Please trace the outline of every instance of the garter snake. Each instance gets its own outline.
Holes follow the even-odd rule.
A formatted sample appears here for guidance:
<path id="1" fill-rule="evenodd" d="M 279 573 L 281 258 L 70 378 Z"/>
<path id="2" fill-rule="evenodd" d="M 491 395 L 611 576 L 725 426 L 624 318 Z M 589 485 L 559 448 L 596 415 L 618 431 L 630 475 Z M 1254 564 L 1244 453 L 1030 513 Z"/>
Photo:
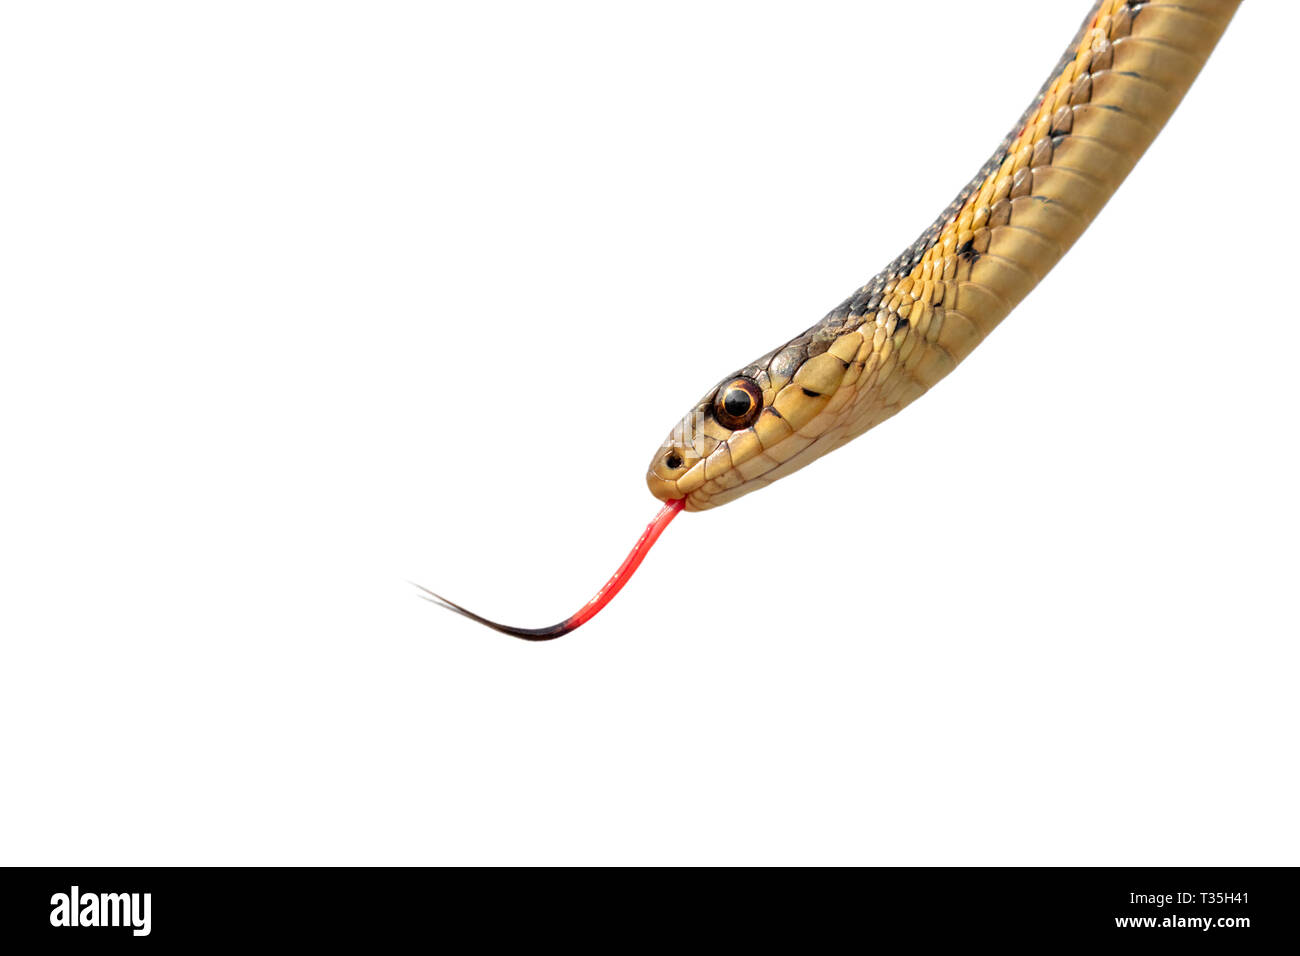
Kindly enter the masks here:
<path id="1" fill-rule="evenodd" d="M 645 476 L 651 492 L 666 504 L 612 580 L 577 615 L 549 628 L 525 629 L 496 624 L 426 591 L 436 602 L 500 631 L 540 641 L 567 633 L 593 616 L 621 587 L 663 528 L 678 512 L 710 509 L 781 479 L 892 416 L 926 392 L 964 359 L 1065 254 L 1135 165 L 1177 106 L 1230 21 L 1240 0 L 1098 0 L 1030 106 L 979 171 L 933 223 L 891 263 L 812 326 L 761 357 L 728 373 L 688 410 L 656 452 Z"/>

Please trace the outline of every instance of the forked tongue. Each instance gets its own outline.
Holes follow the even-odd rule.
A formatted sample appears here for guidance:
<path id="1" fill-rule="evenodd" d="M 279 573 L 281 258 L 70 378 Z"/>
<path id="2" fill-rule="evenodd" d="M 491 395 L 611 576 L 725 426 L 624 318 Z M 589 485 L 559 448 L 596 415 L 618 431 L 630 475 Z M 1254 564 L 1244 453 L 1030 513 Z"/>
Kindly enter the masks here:
<path id="1" fill-rule="evenodd" d="M 685 499 L 668 500 L 642 534 L 629 554 L 606 584 L 584 605 L 573 615 L 561 622 L 544 628 L 523 628 L 501 624 L 487 619 L 417 584 L 425 599 L 497 631 L 530 641 L 546 641 L 568 634 L 590 620 L 610 602 L 637 569 L 648 552 L 663 531 L 684 506 Z"/>

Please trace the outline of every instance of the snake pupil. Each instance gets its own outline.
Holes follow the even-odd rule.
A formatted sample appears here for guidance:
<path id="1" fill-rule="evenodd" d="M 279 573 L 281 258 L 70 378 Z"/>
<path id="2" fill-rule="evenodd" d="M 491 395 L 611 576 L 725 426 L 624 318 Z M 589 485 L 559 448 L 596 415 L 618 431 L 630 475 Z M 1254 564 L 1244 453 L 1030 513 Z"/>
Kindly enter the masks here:
<path id="1" fill-rule="evenodd" d="M 753 402 L 751 397 L 744 389 L 735 388 L 727 392 L 724 401 L 724 407 L 729 414 L 737 418 L 743 417 L 748 411 Z"/>
<path id="2" fill-rule="evenodd" d="M 681 466 L 683 460 L 675 453 L 670 453 L 665 460 L 665 464 L 670 470 L 674 470 Z"/>

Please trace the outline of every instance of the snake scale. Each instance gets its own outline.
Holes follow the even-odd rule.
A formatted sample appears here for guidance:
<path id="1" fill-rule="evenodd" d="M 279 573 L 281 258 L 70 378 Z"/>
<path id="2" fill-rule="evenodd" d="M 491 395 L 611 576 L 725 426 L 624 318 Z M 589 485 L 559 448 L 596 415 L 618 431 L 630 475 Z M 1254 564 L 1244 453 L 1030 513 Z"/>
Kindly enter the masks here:
<path id="1" fill-rule="evenodd" d="M 723 378 L 688 411 L 656 452 L 646 475 L 650 491 L 666 504 L 612 580 L 576 615 L 550 628 L 526 629 L 497 624 L 426 591 L 437 603 L 498 630 L 532 640 L 546 640 L 571 631 L 594 615 L 623 585 L 660 532 L 678 512 L 710 509 L 779 480 L 892 416 L 926 392 L 963 360 L 1060 260 L 1123 181 L 1181 101 L 1230 21 L 1240 0 L 1098 0 L 1031 105 L 975 176 L 929 227 L 878 274 L 803 333 Z"/>

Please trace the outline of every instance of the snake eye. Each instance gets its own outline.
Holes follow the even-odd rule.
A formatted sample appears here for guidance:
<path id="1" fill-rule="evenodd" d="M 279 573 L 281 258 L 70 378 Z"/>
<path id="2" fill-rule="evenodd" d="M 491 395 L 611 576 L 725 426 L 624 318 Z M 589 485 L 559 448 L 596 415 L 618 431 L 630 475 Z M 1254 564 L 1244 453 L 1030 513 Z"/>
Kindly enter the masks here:
<path id="1" fill-rule="evenodd" d="M 737 378 L 719 389 L 714 404 L 714 415 L 718 422 L 727 428 L 737 430 L 749 427 L 757 418 L 762 409 L 762 394 L 757 384 L 747 378 Z"/>

